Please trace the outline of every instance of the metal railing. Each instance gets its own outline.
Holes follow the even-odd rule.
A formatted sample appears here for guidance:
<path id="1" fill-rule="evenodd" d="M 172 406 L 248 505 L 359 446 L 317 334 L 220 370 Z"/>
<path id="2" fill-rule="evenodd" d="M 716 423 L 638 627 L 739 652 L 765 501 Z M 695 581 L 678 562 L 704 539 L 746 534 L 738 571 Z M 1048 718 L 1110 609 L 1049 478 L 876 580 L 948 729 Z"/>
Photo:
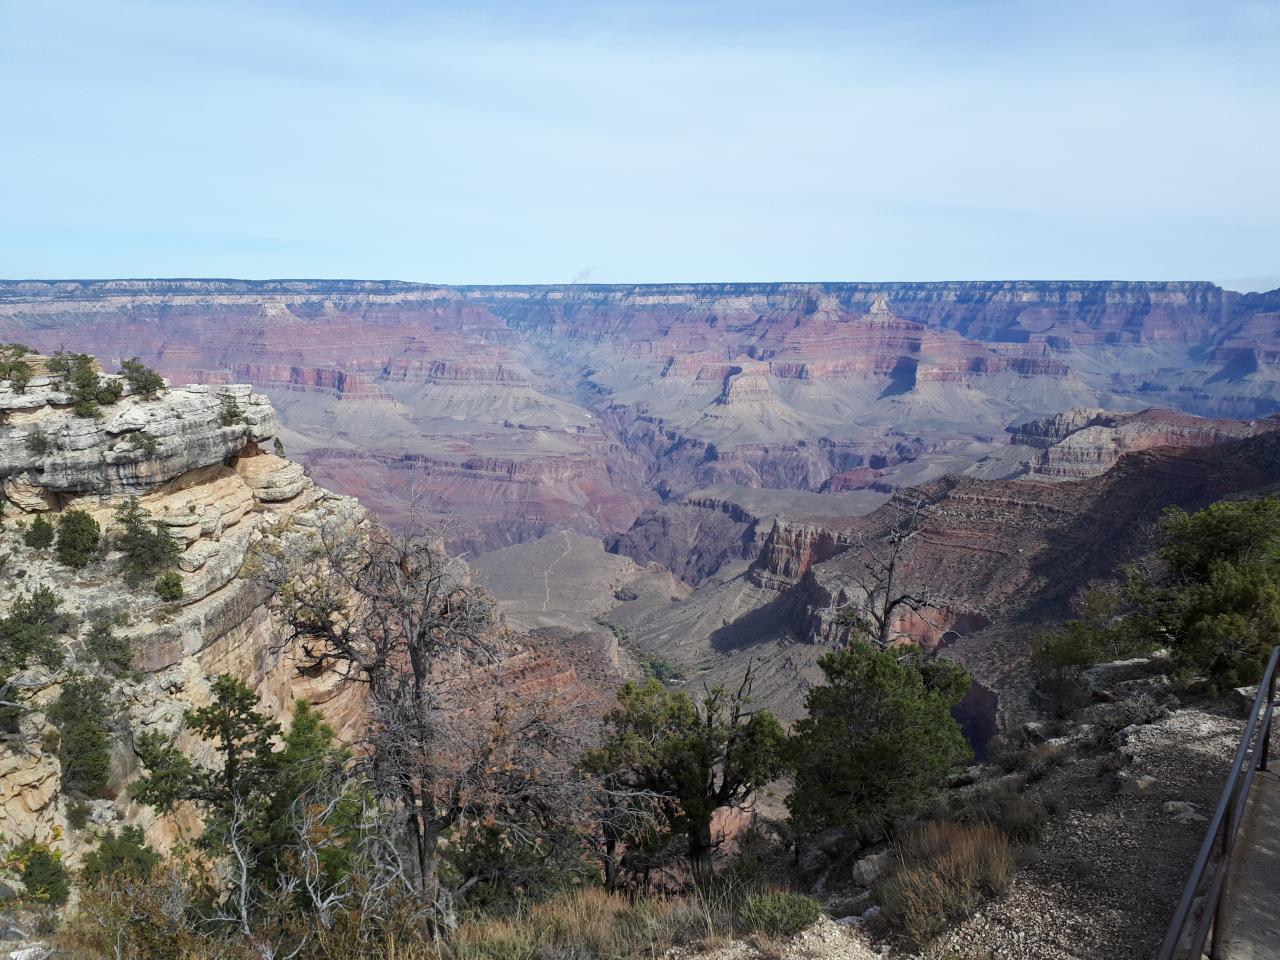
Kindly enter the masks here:
<path id="1" fill-rule="evenodd" d="M 1221 937 L 1223 900 L 1236 837 L 1256 773 L 1267 769 L 1280 649 L 1278 645 L 1272 652 L 1255 698 L 1225 787 L 1159 953 L 1158 960 L 1201 959 L 1206 941 L 1211 937 L 1208 957 L 1218 960 Z M 1201 888 L 1212 867 L 1212 876 L 1202 893 Z"/>

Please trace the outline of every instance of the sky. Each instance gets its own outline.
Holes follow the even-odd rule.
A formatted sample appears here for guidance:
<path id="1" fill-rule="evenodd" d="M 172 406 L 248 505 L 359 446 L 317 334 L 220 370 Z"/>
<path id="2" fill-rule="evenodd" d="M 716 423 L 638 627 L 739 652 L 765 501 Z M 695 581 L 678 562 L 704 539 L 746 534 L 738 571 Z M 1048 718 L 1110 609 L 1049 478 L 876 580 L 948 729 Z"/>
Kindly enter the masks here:
<path id="1" fill-rule="evenodd" d="M 886 0 L 499 2 L 0 0 L 0 277 L 340 277 L 454 283 L 1016 279 L 1211 279 L 1238 290 L 1280 287 L 1280 2 Z"/>

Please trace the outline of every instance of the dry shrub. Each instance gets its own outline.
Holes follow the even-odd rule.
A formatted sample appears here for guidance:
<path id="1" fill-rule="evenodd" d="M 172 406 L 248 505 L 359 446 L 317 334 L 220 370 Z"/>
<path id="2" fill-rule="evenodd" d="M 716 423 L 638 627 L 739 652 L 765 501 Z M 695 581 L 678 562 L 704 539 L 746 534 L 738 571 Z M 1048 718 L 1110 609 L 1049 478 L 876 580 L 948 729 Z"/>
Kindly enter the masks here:
<path id="1" fill-rule="evenodd" d="M 731 935 L 735 913 L 747 891 L 736 883 L 720 883 L 685 897 L 647 898 L 631 901 L 592 887 L 567 893 L 535 905 L 516 917 L 497 919 L 479 919 L 463 924 L 446 948 L 453 960 L 531 960 L 535 957 L 574 960 L 636 960 L 659 957 L 676 945 L 725 941 Z"/>
<path id="2" fill-rule="evenodd" d="M 896 848 L 897 864 L 878 890 L 878 900 L 884 908 L 884 917 L 917 946 L 922 946 L 950 926 L 971 914 L 984 900 L 1000 896 L 1006 892 L 1016 870 L 1016 858 L 1008 837 L 999 829 L 989 824 L 963 824 L 935 821 L 909 834 Z"/>
<path id="3" fill-rule="evenodd" d="M 84 889 L 77 910 L 64 926 L 57 940 L 62 951 L 77 960 L 104 957 L 117 957 L 129 960 L 239 960 L 250 956 L 248 950 L 201 935 L 191 923 L 193 888 L 182 865 L 170 863 L 156 869 L 146 878 L 117 874 Z"/>
<path id="4" fill-rule="evenodd" d="M 694 943 L 721 945 L 731 937 L 739 905 L 756 888 L 731 879 L 682 897 L 653 897 L 631 900 L 594 888 L 578 889 L 526 907 L 509 917 L 480 917 L 464 922 L 448 940 L 433 940 L 423 926 L 391 914 L 373 932 L 355 911 L 336 912 L 324 926 L 302 912 L 275 911 L 261 923 L 264 934 L 284 944 L 305 943 L 296 960 L 655 960 L 675 946 Z M 110 957 L 135 960 L 259 960 L 264 954 L 233 930 L 198 924 L 195 887 L 180 867 L 171 863 L 157 869 L 148 880 L 115 877 L 84 891 L 78 911 L 66 922 L 58 946 L 70 960 Z"/>
<path id="5" fill-rule="evenodd" d="M 965 822 L 991 825 L 1018 841 L 1029 842 L 1038 839 L 1052 812 L 1048 805 L 1021 791 L 1013 784 L 1000 784 L 994 787 L 971 792 L 956 818 Z"/>

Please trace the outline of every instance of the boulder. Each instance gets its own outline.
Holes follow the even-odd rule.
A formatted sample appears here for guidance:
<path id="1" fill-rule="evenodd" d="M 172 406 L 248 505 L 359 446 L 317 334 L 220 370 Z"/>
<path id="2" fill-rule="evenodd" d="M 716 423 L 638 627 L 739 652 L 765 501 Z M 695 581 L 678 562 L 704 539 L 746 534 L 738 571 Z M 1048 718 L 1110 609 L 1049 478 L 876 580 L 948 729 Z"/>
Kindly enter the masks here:
<path id="1" fill-rule="evenodd" d="M 855 882 L 863 886 L 869 887 L 877 880 L 888 867 L 892 859 L 888 852 L 882 852 L 869 855 L 858 860 L 852 867 L 851 875 Z"/>

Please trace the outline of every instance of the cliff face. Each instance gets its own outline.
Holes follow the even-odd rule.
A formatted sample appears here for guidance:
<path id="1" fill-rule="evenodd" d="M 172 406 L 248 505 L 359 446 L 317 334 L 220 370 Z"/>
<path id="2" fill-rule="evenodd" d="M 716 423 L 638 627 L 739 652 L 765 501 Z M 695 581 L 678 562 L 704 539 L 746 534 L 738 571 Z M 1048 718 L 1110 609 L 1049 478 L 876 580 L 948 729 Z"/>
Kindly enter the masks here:
<path id="1" fill-rule="evenodd" d="M 123 820 L 140 823 L 162 845 L 172 839 L 172 824 L 162 824 L 128 800 L 125 786 L 138 772 L 132 742 L 144 730 L 176 731 L 186 708 L 207 702 L 209 677 L 228 671 L 249 681 L 276 715 L 288 716 L 295 696 L 314 700 L 340 728 L 354 722 L 358 705 L 324 677 L 299 680 L 287 660 L 280 632 L 260 591 L 241 575 L 252 545 L 266 538 L 286 542 L 297 531 L 339 518 L 358 519 L 363 512 L 354 500 L 318 488 L 295 463 L 262 451 L 277 429 L 269 401 L 246 385 L 227 385 L 214 392 L 201 385 L 164 390 L 154 401 L 126 395 L 95 418 L 75 417 L 64 394 L 47 379 L 36 378 L 20 394 L 0 383 L 0 539 L 5 575 L 0 585 L 0 610 L 39 586 L 51 587 L 62 600 L 60 612 L 71 616 L 70 633 L 62 637 L 68 660 L 58 671 L 35 667 L 23 674 L 32 707 L 0 750 L 0 832 L 47 841 L 62 833 L 62 849 L 75 861 L 96 834 Z M 67 821 L 68 798 L 60 793 L 61 767 L 46 711 L 71 671 L 95 669 L 82 644 L 90 619 L 110 618 L 132 646 L 135 672 L 118 682 L 111 697 L 114 714 L 110 780 L 103 796 L 90 800 L 90 826 L 72 830 Z M 39 514 L 55 520 L 67 509 L 85 510 L 110 532 L 115 508 L 128 496 L 137 496 L 146 512 L 168 528 L 182 549 L 177 566 L 184 590 L 180 601 L 163 603 L 148 585 L 132 591 L 112 572 L 114 553 L 78 572 L 23 543 L 21 532 Z M 225 416 L 232 403 L 239 418 Z"/>
<path id="2" fill-rule="evenodd" d="M 482 551 L 566 527 L 597 536 L 626 530 L 642 511 L 711 483 L 798 490 L 892 489 L 918 482 L 921 465 L 946 462 L 955 471 L 1002 446 L 1005 426 L 1081 406 L 1123 412 L 1153 405 L 1207 416 L 1268 416 L 1280 401 L 1280 294 L 1241 296 L 1204 283 L 715 284 L 638 286 L 460 287 L 350 281 L 124 281 L 0 282 L 0 338 L 100 353 L 109 369 L 133 353 L 176 380 L 216 385 L 244 380 L 269 394 L 280 411 L 288 447 L 323 483 L 360 496 L 393 521 L 411 498 L 454 521 L 455 544 Z"/>

